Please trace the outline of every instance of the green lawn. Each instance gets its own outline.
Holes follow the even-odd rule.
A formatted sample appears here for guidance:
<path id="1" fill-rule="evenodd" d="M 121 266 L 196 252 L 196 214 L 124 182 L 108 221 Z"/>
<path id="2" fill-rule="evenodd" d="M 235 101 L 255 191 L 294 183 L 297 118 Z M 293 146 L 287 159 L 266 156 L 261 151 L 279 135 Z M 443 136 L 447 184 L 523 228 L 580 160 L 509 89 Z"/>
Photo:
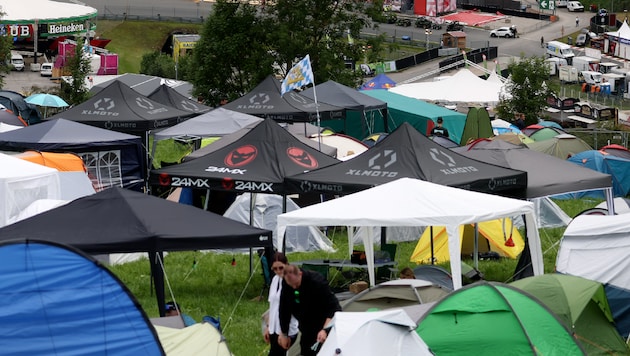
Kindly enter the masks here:
<path id="1" fill-rule="evenodd" d="M 257 258 L 254 262 L 254 272 L 250 277 L 249 270 L 249 259 L 247 254 L 187 252 L 179 252 L 166 255 L 164 263 L 168 282 L 177 301 L 181 304 L 184 311 L 199 321 L 203 315 L 219 316 L 224 329 L 224 334 L 233 353 L 238 356 L 267 355 L 268 349 L 261 336 L 260 316 L 267 308 L 266 293 L 263 289 L 263 280 Z M 122 265 L 112 266 L 111 270 L 129 287 L 147 313 L 153 317 L 158 315 L 157 305 L 151 287 L 149 265 L 146 259 Z M 338 228 L 328 235 L 334 242 L 337 252 L 333 253 L 319 252 L 289 254 L 290 261 L 320 258 L 347 258 L 347 238 L 342 229 Z M 559 242 L 564 228 L 540 229 L 546 272 L 553 272 Z M 495 261 L 480 261 L 480 270 L 484 273 L 487 280 L 509 282 L 516 266 L 516 260 L 504 260 Z M 558 201 L 559 205 L 571 216 L 596 205 L 600 201 L 582 200 Z M 408 261 L 415 246 L 415 242 L 399 243 L 396 261 L 399 268 L 416 266 Z M 262 301 L 257 300 L 262 292 Z M 236 264 L 231 264 L 234 257 Z"/>
<path id="2" fill-rule="evenodd" d="M 96 35 L 105 38 L 113 40 L 105 47 L 110 51 L 119 55 L 119 73 L 139 73 L 141 60 L 143 55 L 160 50 L 170 34 L 175 32 L 182 33 L 200 33 L 202 29 L 202 24 L 175 23 L 169 22 L 147 21 L 126 21 L 98 20 Z"/>

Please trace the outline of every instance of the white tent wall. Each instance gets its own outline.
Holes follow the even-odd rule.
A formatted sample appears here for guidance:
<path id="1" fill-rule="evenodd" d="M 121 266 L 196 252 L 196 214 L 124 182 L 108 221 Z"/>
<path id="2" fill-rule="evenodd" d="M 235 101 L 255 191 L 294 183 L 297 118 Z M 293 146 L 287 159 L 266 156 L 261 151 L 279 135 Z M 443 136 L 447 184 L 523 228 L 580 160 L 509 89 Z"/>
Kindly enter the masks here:
<path id="1" fill-rule="evenodd" d="M 17 219 L 17 216 L 32 203 L 41 199 L 61 199 L 60 177 L 57 170 L 0 153 L 0 228 Z"/>
<path id="2" fill-rule="evenodd" d="M 545 228 L 564 227 L 568 225 L 572 218 L 567 215 L 555 202 L 548 197 L 544 197 L 540 198 L 536 198 L 529 200 L 534 203 L 535 215 L 538 228 Z M 515 226 L 521 228 L 525 225 L 521 216 L 516 216 L 512 218 Z"/>
<path id="3" fill-rule="evenodd" d="M 225 217 L 247 224 L 273 231 L 274 246 L 281 252 L 283 243 L 279 240 L 276 228 L 277 226 L 277 216 L 282 214 L 283 197 L 279 195 L 265 194 L 252 194 L 246 193 L 238 196 L 232 205 L 228 208 L 224 214 Z M 293 252 L 316 251 L 322 250 L 327 251 L 334 251 L 332 242 L 317 228 L 313 226 L 293 226 L 286 229 L 286 252 Z M 286 211 L 289 212 L 300 209 L 297 204 L 287 197 L 287 202 Z M 253 211 L 253 222 L 250 224 L 250 210 Z M 251 196 L 254 196 L 254 205 L 251 209 Z"/>
<path id="4" fill-rule="evenodd" d="M 624 289 L 630 290 L 630 252 L 630 222 L 626 214 L 620 215 L 581 215 L 574 218 L 565 231 L 561 242 L 556 261 L 556 270 L 561 273 L 565 273 L 597 281 L 606 284 L 611 284 Z"/>
<path id="5" fill-rule="evenodd" d="M 454 289 L 462 288 L 461 261 L 459 242 L 459 225 L 468 224 L 518 215 L 526 215 L 527 234 L 531 255 L 534 275 L 544 274 L 539 232 L 534 214 L 534 204 L 530 202 L 454 188 L 409 178 L 403 178 L 373 188 L 283 214 L 278 216 L 277 235 L 282 236 L 288 226 L 349 226 L 349 246 L 353 240 L 352 227 L 367 226 L 371 227 L 390 226 L 445 226 L 449 241 L 449 253 Z M 369 235 L 363 239 L 371 285 L 375 285 L 373 244 L 375 240 L 371 229 L 367 229 Z"/>

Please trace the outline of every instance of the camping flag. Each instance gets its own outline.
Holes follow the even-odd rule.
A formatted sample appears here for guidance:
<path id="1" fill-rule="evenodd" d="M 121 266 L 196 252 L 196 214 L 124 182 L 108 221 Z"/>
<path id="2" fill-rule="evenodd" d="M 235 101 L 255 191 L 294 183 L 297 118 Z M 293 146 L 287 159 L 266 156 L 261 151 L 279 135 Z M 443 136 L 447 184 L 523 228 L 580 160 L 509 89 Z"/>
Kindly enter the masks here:
<path id="1" fill-rule="evenodd" d="M 282 82 L 281 87 L 281 95 L 283 95 L 287 92 L 294 89 L 299 88 L 311 83 L 314 83 L 314 77 L 311 66 L 310 60 L 310 56 L 307 55 L 295 65 L 291 68 L 287 75 Z"/>

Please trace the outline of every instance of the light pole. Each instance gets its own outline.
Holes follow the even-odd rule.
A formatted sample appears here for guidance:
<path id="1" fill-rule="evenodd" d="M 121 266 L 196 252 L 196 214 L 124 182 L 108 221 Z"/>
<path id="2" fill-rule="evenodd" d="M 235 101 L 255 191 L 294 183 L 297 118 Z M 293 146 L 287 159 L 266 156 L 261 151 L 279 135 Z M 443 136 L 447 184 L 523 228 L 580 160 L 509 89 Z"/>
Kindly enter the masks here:
<path id="1" fill-rule="evenodd" d="M 429 37 L 432 33 L 432 30 L 429 28 L 425 28 L 426 42 L 426 50 L 430 49 L 429 48 Z"/>

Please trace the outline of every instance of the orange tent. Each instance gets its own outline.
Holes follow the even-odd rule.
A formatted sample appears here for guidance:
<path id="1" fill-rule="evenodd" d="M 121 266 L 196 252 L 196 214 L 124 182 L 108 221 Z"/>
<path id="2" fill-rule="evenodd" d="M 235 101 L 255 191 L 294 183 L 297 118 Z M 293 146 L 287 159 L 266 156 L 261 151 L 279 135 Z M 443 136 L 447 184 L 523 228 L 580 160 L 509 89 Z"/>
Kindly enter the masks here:
<path id="1" fill-rule="evenodd" d="M 77 155 L 73 153 L 57 153 L 33 151 L 26 151 L 15 156 L 15 157 L 56 169 L 59 171 L 76 171 L 87 172 L 85 165 L 81 158 Z"/>

